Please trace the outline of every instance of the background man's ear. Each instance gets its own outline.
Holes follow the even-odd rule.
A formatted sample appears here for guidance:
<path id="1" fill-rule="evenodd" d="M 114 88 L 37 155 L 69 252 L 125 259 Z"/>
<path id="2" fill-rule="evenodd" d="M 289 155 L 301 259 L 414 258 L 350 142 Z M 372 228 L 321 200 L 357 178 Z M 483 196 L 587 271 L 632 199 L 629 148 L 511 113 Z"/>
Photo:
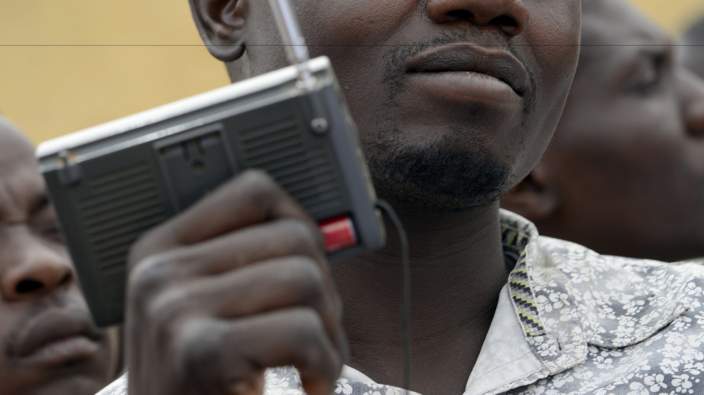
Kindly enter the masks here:
<path id="1" fill-rule="evenodd" d="M 189 0 L 193 18 L 203 41 L 212 55 L 223 62 L 230 62 L 239 59 L 244 53 L 246 48 L 245 41 L 245 29 L 247 0 Z"/>
<path id="2" fill-rule="evenodd" d="M 547 220 L 556 213 L 560 205 L 560 199 L 556 184 L 551 182 L 547 174 L 545 166 L 542 162 L 521 182 L 502 197 L 501 202 L 502 207 L 525 217 L 533 222 L 541 222 Z"/>

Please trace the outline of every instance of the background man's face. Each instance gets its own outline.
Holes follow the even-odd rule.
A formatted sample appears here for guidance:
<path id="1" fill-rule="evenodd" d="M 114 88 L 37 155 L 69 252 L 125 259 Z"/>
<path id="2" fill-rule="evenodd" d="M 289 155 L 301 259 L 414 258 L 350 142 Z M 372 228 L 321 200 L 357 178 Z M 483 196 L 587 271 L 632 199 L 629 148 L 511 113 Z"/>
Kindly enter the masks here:
<path id="1" fill-rule="evenodd" d="M 585 12 L 582 58 L 570 98 L 553 144 L 548 151 L 543 162 L 548 184 L 560 201 L 555 217 L 537 223 L 543 233 L 585 244 L 603 253 L 673 260 L 704 255 L 704 94 L 704 84 L 684 69 L 677 61 L 669 38 L 624 1 L 604 0 L 591 12 Z"/>
<path id="2" fill-rule="evenodd" d="M 400 0 L 390 1 L 368 0 L 295 0 L 295 5 L 313 55 L 324 54 L 330 57 L 359 128 L 368 160 L 380 194 L 398 204 L 446 209 L 460 209 L 489 203 L 511 184 L 527 173 L 543 152 L 561 113 L 577 62 L 581 12 L 579 0 Z M 240 7 L 246 10 L 246 52 L 243 65 L 229 65 L 236 77 L 244 70 L 257 74 L 286 65 L 281 47 L 267 45 L 280 42 L 273 26 L 267 2 L 240 0 Z M 211 0 L 193 0 L 197 3 L 218 3 Z"/>
<path id="3" fill-rule="evenodd" d="M 4 121 L 0 120 L 0 394 L 93 394 L 109 381 L 113 368 L 108 338 L 93 327 L 84 301 L 79 291 L 57 224 L 54 212 L 46 199 L 43 182 L 39 174 L 31 145 Z"/>

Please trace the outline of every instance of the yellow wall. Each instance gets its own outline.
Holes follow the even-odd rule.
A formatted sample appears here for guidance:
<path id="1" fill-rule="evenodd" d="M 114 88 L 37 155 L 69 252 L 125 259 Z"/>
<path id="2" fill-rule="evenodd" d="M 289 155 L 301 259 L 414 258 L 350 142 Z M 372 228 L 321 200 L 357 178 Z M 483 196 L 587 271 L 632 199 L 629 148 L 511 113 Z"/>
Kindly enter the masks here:
<path id="1" fill-rule="evenodd" d="M 227 83 L 223 67 L 212 59 L 202 47 L 192 24 L 185 0 L 0 0 L 0 112 L 22 127 L 35 142 L 164 103 Z M 673 32 L 677 32 L 683 23 L 704 10 L 704 0 L 633 0 Z"/>
<path id="2" fill-rule="evenodd" d="M 689 23 L 699 16 L 704 14 L 704 0 L 632 0 L 632 2 L 640 6 L 652 17 L 673 33 L 678 33 Z"/>
<path id="3" fill-rule="evenodd" d="M 186 0 L 0 0 L 0 111 L 26 131 L 35 142 L 187 96 L 227 83 L 224 68 L 209 56 L 203 47 L 192 24 Z"/>

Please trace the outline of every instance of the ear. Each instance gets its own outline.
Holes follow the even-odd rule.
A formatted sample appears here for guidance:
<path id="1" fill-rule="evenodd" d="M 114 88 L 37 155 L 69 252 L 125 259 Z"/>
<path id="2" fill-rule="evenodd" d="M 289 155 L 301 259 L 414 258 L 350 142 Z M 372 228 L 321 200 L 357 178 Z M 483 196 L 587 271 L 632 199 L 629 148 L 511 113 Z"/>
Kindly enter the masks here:
<path id="1" fill-rule="evenodd" d="M 560 199 L 556 184 L 551 182 L 546 170 L 545 166 L 541 163 L 521 182 L 502 197 L 501 202 L 502 207 L 525 217 L 534 222 L 538 222 L 545 221 L 556 213 L 560 205 Z"/>
<path id="2" fill-rule="evenodd" d="M 224 62 L 231 62 L 240 59 L 246 50 L 245 39 L 245 26 L 247 10 L 247 0 L 189 0 L 193 18 L 202 39 L 211 54 L 218 59 Z"/>

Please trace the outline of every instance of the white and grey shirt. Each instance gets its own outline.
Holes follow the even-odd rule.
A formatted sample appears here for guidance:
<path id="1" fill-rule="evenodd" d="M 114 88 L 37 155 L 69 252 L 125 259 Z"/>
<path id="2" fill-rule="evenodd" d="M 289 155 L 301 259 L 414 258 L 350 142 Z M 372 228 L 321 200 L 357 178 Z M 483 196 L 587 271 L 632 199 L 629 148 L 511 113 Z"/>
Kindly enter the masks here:
<path id="1" fill-rule="evenodd" d="M 501 293 L 495 315 L 476 364 L 468 376 L 464 395 L 509 393 L 538 395 L 577 394 L 704 394 L 704 267 L 697 264 L 670 265 L 657 262 L 604 256 L 576 244 L 539 236 L 532 223 L 505 210 L 502 214 L 502 235 L 507 263 L 513 268 Z M 334 394 L 347 395 L 399 395 L 405 393 L 397 388 L 377 383 L 359 371 L 345 367 Z M 296 369 L 283 367 L 267 370 L 265 395 L 300 395 L 302 391 Z M 123 377 L 102 391 L 99 395 L 126 395 L 126 378 Z"/>

